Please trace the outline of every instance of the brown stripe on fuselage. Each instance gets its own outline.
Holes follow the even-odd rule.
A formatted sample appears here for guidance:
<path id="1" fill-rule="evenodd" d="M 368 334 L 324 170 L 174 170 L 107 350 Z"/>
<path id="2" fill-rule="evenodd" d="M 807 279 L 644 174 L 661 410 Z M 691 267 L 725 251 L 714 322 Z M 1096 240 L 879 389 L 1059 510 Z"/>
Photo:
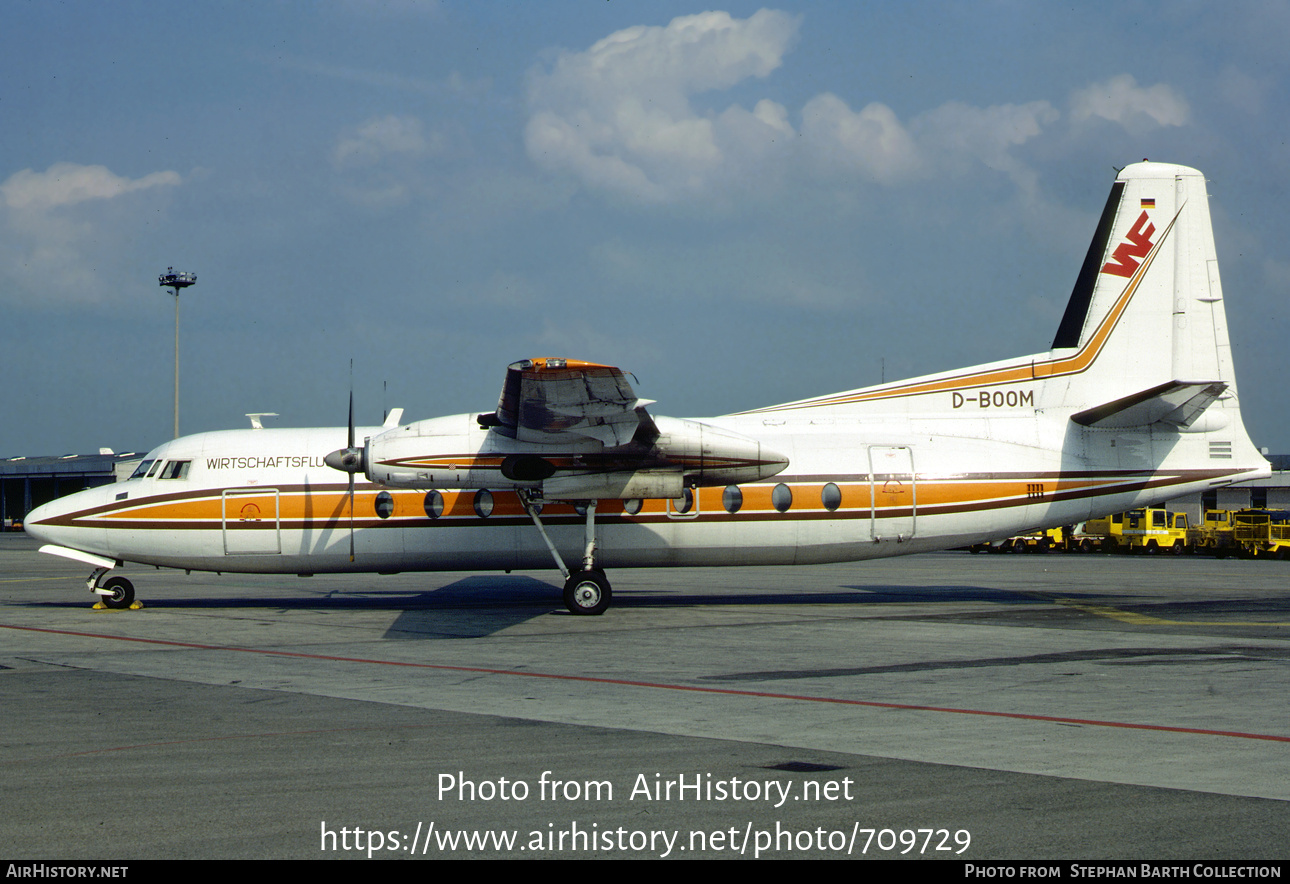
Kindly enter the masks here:
<path id="1" fill-rule="evenodd" d="M 698 488 L 698 516 L 680 515 L 681 519 L 738 521 L 896 518 L 911 515 L 911 502 L 919 517 L 1040 505 L 1226 478 L 1244 471 L 1229 469 L 1146 472 L 1127 470 L 1110 471 L 970 474 L 952 477 L 915 477 L 915 483 L 887 486 L 866 475 L 786 477 L 794 503 L 784 514 L 774 509 L 770 498 L 776 483 L 742 484 L 743 506 L 732 516 L 722 506 L 723 487 Z M 237 492 L 237 504 L 278 498 L 278 528 L 291 529 L 348 527 L 350 510 L 346 485 L 285 485 L 277 487 L 213 489 L 117 501 L 53 518 L 47 524 L 65 527 L 112 529 L 216 529 L 224 527 L 224 491 Z M 441 515 L 433 520 L 424 513 L 425 491 L 370 487 L 356 490 L 354 501 L 355 527 L 505 524 L 530 522 L 516 493 L 494 490 L 492 515 L 482 519 L 474 509 L 475 490 L 439 490 L 445 506 Z M 642 523 L 666 522 L 679 518 L 665 500 L 645 500 L 638 515 L 625 513 L 621 500 L 599 502 L 596 519 Z M 543 509 L 543 520 L 550 523 L 579 522 L 583 519 L 570 504 L 551 503 Z M 837 511 L 826 510 L 821 501 L 824 478 L 840 487 L 842 502 Z M 395 509 L 387 520 L 373 516 L 375 500 L 383 492 L 390 493 Z M 254 530 L 253 523 L 229 519 L 232 530 Z M 265 528 L 275 525 L 271 515 L 262 521 Z M 912 487 L 917 501 L 908 499 Z"/>

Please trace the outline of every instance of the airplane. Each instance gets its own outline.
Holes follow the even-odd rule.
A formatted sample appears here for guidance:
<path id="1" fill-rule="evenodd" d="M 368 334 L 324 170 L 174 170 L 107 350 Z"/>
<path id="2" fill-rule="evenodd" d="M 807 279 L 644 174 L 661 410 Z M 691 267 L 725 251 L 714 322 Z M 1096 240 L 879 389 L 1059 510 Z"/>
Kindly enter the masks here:
<path id="1" fill-rule="evenodd" d="M 612 602 L 606 568 L 800 564 L 853 561 L 952 548 L 1098 517 L 1271 474 L 1242 424 L 1204 176 L 1188 166 L 1143 161 L 1118 173 L 1049 352 L 700 420 L 655 417 L 618 367 L 561 358 L 526 359 L 509 365 L 495 410 L 405 423 L 396 412 L 381 427 L 354 427 L 352 392 L 346 428 L 222 430 L 175 439 L 151 450 L 128 481 L 81 491 L 29 513 L 25 530 L 46 544 L 40 549 L 94 566 L 86 585 L 110 608 L 134 604 L 132 583 L 110 572 L 126 562 L 189 570 L 310 575 L 319 573 L 539 569 L 553 563 L 563 576 L 563 603 L 573 614 L 601 614 Z"/>

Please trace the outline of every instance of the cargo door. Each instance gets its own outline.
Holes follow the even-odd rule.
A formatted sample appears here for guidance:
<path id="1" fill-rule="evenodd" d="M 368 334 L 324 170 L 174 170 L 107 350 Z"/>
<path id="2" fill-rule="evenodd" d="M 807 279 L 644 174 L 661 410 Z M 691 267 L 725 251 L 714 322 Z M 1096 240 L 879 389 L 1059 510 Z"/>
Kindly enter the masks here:
<path id="1" fill-rule="evenodd" d="M 876 542 L 905 542 L 914 537 L 916 532 L 917 498 L 912 448 L 905 446 L 870 446 L 869 452 L 872 504 L 871 537 Z"/>

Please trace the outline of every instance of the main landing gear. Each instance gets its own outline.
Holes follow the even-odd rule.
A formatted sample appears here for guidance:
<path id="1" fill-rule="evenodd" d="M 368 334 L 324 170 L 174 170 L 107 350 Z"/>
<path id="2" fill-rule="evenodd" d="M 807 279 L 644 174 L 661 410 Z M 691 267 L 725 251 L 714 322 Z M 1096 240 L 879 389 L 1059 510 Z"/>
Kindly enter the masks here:
<path id="1" fill-rule="evenodd" d="M 595 568 L 574 573 L 568 576 L 563 591 L 564 604 L 570 612 L 576 614 L 601 614 L 608 608 L 612 597 L 610 583 L 603 572 Z"/>
<path id="2" fill-rule="evenodd" d="M 571 572 L 548 535 L 541 521 L 535 500 L 521 492 L 520 499 L 526 511 L 535 524 L 565 581 L 563 592 L 563 599 L 568 612 L 578 615 L 600 615 L 609 608 L 612 598 L 611 586 L 604 572 L 595 566 L 595 513 L 597 501 L 593 500 L 586 502 L 585 546 L 581 570 Z"/>

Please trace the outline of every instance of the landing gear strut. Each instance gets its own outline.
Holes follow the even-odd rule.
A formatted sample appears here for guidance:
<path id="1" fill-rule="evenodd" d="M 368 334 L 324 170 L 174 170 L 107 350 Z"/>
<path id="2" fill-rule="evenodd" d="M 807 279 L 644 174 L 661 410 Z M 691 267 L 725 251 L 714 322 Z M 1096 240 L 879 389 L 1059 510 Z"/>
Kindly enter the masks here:
<path id="1" fill-rule="evenodd" d="M 595 536 L 595 515 L 597 500 L 587 501 L 586 512 L 585 545 L 581 570 L 571 573 L 546 531 L 531 495 L 520 493 L 520 500 L 542 537 L 565 581 L 563 599 L 569 613 L 580 615 L 599 615 L 609 608 L 612 596 L 611 586 L 604 572 L 595 566 L 596 541 Z"/>

